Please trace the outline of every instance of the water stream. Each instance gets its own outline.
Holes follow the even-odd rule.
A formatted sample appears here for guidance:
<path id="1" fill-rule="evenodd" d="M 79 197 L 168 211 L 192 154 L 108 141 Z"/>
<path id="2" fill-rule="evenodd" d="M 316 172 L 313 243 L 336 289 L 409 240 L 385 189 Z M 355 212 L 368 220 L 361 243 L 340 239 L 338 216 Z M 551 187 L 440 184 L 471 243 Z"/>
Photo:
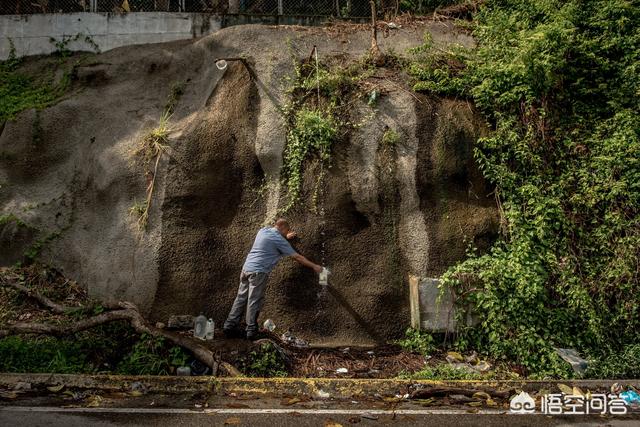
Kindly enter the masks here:
<path id="1" fill-rule="evenodd" d="M 325 194 L 323 183 L 320 181 L 318 184 L 317 207 L 317 211 L 319 215 L 320 235 L 321 242 L 320 255 L 320 264 L 324 267 L 326 267 L 327 260 L 326 247 L 326 229 L 325 204 L 324 202 Z M 328 285 L 318 285 L 316 309 L 315 320 L 321 320 L 326 314 L 328 303 Z M 322 161 L 320 167 L 320 180 L 324 179 L 324 164 Z"/>

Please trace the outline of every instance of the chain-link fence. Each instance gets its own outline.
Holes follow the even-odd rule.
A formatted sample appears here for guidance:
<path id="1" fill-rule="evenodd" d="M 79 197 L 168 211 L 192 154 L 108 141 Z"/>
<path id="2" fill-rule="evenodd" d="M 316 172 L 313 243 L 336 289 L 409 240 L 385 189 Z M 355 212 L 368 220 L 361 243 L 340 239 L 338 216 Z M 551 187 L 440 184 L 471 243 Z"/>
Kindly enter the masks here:
<path id="1" fill-rule="evenodd" d="M 370 16 L 370 5 L 369 0 L 0 0 L 0 14 L 72 13 L 77 12 L 112 12 L 116 13 L 161 11 L 166 12 L 196 12 L 225 14 L 230 11 L 253 15 L 271 15 L 330 16 L 344 18 Z M 378 0 L 378 12 L 384 12 L 397 7 L 399 0 Z"/>
<path id="2" fill-rule="evenodd" d="M 116 13 L 137 12 L 151 12 L 155 11 L 170 12 L 196 12 L 225 13 L 227 1 L 213 0 L 0 0 L 0 14 L 21 14 L 54 13 L 93 12 L 112 12 Z"/>

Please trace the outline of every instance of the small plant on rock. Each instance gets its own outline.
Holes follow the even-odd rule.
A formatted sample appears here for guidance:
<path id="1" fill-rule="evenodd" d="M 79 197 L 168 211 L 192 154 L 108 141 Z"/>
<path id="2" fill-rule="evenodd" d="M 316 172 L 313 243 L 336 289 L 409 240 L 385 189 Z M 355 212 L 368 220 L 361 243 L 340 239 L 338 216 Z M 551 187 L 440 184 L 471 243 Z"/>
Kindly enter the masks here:
<path id="1" fill-rule="evenodd" d="M 141 145 L 137 151 L 136 154 L 142 158 L 142 163 L 148 180 L 146 201 L 143 207 L 135 206 L 130 210 L 130 213 L 135 213 L 139 216 L 138 223 L 139 229 L 146 229 L 157 174 L 159 163 L 163 154 L 167 153 L 168 145 L 168 136 L 170 131 L 169 124 L 170 115 L 166 110 L 161 117 L 160 121 L 157 127 L 149 132 L 141 141 Z"/>
<path id="2" fill-rule="evenodd" d="M 312 155 L 317 154 L 321 161 L 327 161 L 330 157 L 331 148 L 338 132 L 338 126 L 330 113 L 326 111 L 303 108 L 296 113 L 294 123 L 287 135 L 287 144 L 284 155 L 284 178 L 289 196 L 289 203 L 285 210 L 289 210 L 298 200 L 303 179 L 303 162 Z"/>
<path id="3" fill-rule="evenodd" d="M 394 130 L 390 128 L 387 128 L 384 133 L 382 138 L 382 142 L 383 146 L 388 147 L 392 147 L 396 146 L 399 142 L 400 141 L 400 137 L 398 133 Z"/>

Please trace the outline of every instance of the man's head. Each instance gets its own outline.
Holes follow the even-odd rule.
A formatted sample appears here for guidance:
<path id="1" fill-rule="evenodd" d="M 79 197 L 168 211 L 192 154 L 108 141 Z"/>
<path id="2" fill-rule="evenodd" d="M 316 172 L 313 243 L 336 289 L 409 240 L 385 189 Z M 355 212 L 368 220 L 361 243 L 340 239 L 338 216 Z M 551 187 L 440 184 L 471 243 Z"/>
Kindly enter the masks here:
<path id="1" fill-rule="evenodd" d="M 287 220 L 283 218 L 278 218 L 275 223 L 274 226 L 280 233 L 285 238 L 290 231 L 290 228 L 289 224 Z"/>

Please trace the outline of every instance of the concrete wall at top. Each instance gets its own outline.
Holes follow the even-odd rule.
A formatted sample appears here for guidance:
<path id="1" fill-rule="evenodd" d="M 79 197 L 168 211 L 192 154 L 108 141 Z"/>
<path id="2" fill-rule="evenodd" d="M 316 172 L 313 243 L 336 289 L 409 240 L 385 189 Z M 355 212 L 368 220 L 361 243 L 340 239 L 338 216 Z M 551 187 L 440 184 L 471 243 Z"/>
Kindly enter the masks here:
<path id="1" fill-rule="evenodd" d="M 220 30 L 223 19 L 218 15 L 191 13 L 146 12 L 120 14 L 106 13 L 87 13 L 16 15 L 0 15 L 0 60 L 6 59 L 10 52 L 10 40 L 12 40 L 18 56 L 25 56 L 51 53 L 57 49 L 51 39 L 61 40 L 65 37 L 74 37 L 78 34 L 89 35 L 102 52 L 126 45 L 156 43 L 199 37 Z M 91 46 L 81 39 L 69 43 L 67 47 L 71 51 L 93 50 Z"/>

